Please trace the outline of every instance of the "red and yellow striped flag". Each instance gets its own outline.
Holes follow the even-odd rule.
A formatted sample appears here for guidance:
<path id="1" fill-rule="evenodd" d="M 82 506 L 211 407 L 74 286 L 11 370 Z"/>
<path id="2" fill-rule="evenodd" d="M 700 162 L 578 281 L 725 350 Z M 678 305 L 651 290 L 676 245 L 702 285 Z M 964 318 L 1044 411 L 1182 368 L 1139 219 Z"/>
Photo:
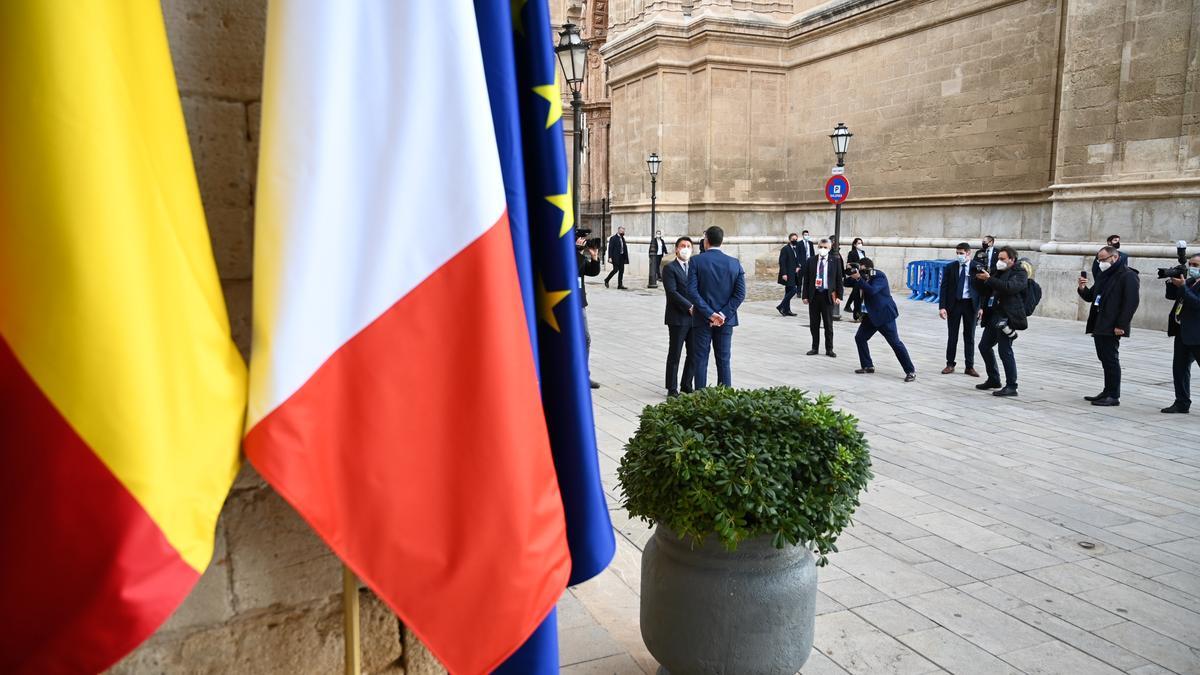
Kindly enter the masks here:
<path id="1" fill-rule="evenodd" d="M 245 397 L 245 366 L 233 345 L 205 224 L 158 0 L 81 0 L 76 2 L 0 1 L 0 506 L 0 673 L 66 673 L 103 671 L 151 634 L 181 602 L 210 561 L 218 514 L 237 470 Z"/>

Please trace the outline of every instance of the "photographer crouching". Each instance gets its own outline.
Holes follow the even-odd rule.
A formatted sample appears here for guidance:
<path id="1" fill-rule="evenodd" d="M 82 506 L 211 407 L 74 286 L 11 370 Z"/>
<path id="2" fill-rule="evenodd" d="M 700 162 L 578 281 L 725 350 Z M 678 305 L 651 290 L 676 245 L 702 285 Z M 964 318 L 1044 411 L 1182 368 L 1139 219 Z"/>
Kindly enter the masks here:
<path id="1" fill-rule="evenodd" d="M 999 249 L 996 255 L 995 274 L 991 274 L 986 268 L 981 267 L 975 277 L 987 293 L 988 300 L 982 318 L 984 330 L 978 346 L 986 367 L 987 380 L 975 386 L 979 390 L 997 389 L 992 395 L 1002 397 L 1017 396 L 1017 369 L 1012 344 L 1019 331 L 1028 327 L 1024 298 L 1029 279 L 1024 267 L 1017 264 L 1016 249 L 1006 246 Z M 1002 388 L 993 348 L 997 347 L 1004 371 L 1005 380 Z"/>
<path id="2" fill-rule="evenodd" d="M 1162 413 L 1188 413 L 1190 408 L 1190 374 L 1192 363 L 1200 363 L 1200 253 L 1193 254 L 1189 258 L 1181 245 L 1180 250 L 1181 264 L 1173 268 L 1166 268 L 1158 270 L 1158 277 L 1166 281 L 1165 298 L 1175 301 L 1168 319 L 1168 335 L 1174 337 L 1174 349 L 1172 369 L 1176 399 L 1172 405 L 1161 410 Z"/>
<path id="3" fill-rule="evenodd" d="M 855 337 L 861 367 L 854 372 L 860 374 L 875 373 L 868 342 L 878 331 L 892 349 L 905 374 L 904 382 L 913 382 L 916 378 L 915 367 L 904 344 L 899 337 L 896 322 L 898 310 L 891 296 L 889 283 L 885 274 L 875 270 L 872 259 L 863 257 L 856 263 L 851 263 L 846 275 L 845 284 L 858 290 L 862 298 L 861 321 Z"/>

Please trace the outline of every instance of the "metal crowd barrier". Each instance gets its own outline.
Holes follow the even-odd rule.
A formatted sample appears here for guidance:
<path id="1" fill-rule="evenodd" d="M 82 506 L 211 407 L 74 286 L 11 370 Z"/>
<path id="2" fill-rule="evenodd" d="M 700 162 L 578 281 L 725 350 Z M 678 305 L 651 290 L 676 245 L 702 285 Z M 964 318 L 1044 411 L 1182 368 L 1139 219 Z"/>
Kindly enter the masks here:
<path id="1" fill-rule="evenodd" d="M 940 289 L 945 269 L 956 261 L 938 259 L 940 260 L 924 260 L 908 262 L 906 272 L 906 284 L 911 292 L 909 299 L 935 303 L 939 301 Z"/>

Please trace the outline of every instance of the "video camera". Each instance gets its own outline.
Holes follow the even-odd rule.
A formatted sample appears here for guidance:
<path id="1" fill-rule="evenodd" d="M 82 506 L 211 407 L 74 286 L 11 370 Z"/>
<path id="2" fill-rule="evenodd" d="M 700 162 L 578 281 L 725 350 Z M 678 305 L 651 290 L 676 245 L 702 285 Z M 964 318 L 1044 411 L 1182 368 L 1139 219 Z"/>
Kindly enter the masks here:
<path id="1" fill-rule="evenodd" d="M 1187 274 L 1187 255 L 1186 241 L 1180 240 L 1176 242 L 1177 250 L 1177 259 L 1179 264 L 1173 267 L 1157 268 L 1157 278 L 1162 280 L 1174 278 L 1184 278 Z"/>
<path id="2" fill-rule="evenodd" d="M 862 266 L 859 263 L 856 262 L 847 264 L 844 274 L 844 279 L 849 280 L 856 271 L 862 279 L 869 279 L 874 276 L 875 272 L 874 268 Z"/>
<path id="3" fill-rule="evenodd" d="M 602 241 L 600 237 L 591 238 L 590 235 L 592 234 L 593 230 L 589 228 L 575 228 L 575 236 L 576 240 L 581 239 L 581 238 L 586 240 L 582 248 L 591 248 L 600 250 Z"/>

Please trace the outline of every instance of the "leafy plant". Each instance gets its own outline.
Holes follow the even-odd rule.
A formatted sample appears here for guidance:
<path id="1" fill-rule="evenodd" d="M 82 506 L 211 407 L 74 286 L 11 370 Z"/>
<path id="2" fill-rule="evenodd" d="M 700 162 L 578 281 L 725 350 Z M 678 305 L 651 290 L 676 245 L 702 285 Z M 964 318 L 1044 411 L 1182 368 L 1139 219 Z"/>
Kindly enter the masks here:
<path id="1" fill-rule="evenodd" d="M 836 552 L 836 538 L 850 523 L 860 493 L 872 477 L 868 445 L 853 416 L 831 407 L 832 397 L 823 395 L 813 400 L 797 389 L 785 387 L 745 391 L 717 386 L 644 408 L 638 430 L 626 446 L 618 471 L 625 507 L 632 516 L 668 527 L 682 537 L 704 538 L 712 533 L 731 551 L 743 540 L 770 534 L 776 548 L 803 543 L 818 552 L 818 565 L 826 565 L 828 552 Z"/>

